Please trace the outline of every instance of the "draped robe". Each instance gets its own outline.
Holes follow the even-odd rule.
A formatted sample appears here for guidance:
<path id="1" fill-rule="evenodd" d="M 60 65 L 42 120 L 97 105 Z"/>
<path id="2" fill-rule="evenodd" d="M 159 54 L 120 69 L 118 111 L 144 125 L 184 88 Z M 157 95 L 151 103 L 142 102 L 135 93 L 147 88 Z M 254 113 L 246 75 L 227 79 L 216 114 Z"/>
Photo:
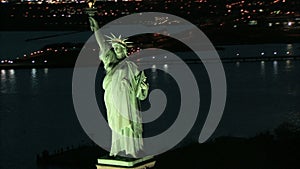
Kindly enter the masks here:
<path id="1" fill-rule="evenodd" d="M 135 157 L 137 156 L 137 153 L 143 149 L 142 128 L 142 121 L 141 114 L 138 108 L 139 106 L 139 100 L 143 100 L 147 97 L 148 91 L 148 85 L 146 89 L 142 89 L 141 84 L 145 83 L 146 78 L 143 71 L 139 71 L 135 63 L 129 61 L 123 60 L 118 63 L 112 68 L 107 73 L 103 81 L 103 87 L 105 91 L 104 95 L 105 107 L 106 105 L 108 123 L 112 131 L 112 141 L 111 145 L 110 156 L 115 156 L 122 151 Z"/>

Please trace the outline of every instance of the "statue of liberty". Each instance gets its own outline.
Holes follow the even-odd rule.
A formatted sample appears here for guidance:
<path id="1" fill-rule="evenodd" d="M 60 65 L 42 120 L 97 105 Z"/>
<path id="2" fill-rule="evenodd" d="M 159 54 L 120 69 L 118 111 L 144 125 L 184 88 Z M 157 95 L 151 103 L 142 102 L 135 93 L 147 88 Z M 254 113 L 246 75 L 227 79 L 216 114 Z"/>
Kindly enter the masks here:
<path id="1" fill-rule="evenodd" d="M 143 71 L 139 71 L 137 65 L 131 61 L 125 60 L 128 56 L 127 52 L 128 44 L 127 39 L 122 39 L 121 36 L 117 37 L 112 34 L 111 37 L 107 36 L 108 40 L 106 41 L 104 37 L 99 30 L 98 22 L 94 18 L 90 16 L 89 19 L 92 31 L 95 32 L 95 37 L 100 49 L 100 59 L 104 64 L 104 68 L 107 72 L 102 84 L 105 91 L 104 98 L 107 114 L 108 124 L 112 131 L 112 139 L 110 152 L 110 156 L 124 155 L 131 156 L 136 158 L 143 149 L 143 144 L 142 131 L 143 133 L 141 114 L 138 108 L 139 106 L 139 101 L 147 98 L 149 86 L 146 82 L 146 77 Z"/>

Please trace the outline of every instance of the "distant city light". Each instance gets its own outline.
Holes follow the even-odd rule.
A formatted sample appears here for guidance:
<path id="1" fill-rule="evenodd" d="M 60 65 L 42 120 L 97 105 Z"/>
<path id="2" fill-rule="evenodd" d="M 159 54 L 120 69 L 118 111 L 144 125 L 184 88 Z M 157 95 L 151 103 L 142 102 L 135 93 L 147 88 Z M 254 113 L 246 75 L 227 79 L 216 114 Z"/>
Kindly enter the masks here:
<path id="1" fill-rule="evenodd" d="M 249 25 L 257 25 L 258 24 L 257 20 L 251 20 L 250 22 L 249 20 Z M 250 18 L 250 16 L 247 17 Z"/>
<path id="2" fill-rule="evenodd" d="M 164 64 L 164 68 L 167 69 L 168 67 L 168 65 L 166 64 Z"/>

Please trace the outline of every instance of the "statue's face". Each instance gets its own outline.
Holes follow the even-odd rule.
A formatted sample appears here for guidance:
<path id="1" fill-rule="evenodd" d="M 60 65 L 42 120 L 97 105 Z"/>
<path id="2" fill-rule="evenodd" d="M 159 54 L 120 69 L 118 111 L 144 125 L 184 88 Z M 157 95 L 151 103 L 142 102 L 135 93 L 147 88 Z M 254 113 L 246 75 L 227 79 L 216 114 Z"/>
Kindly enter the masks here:
<path id="1" fill-rule="evenodd" d="M 112 44 L 112 48 L 113 47 L 115 52 L 118 59 L 122 59 L 122 58 L 126 57 L 126 52 L 127 52 L 125 47 L 117 43 L 113 43 L 115 44 Z"/>

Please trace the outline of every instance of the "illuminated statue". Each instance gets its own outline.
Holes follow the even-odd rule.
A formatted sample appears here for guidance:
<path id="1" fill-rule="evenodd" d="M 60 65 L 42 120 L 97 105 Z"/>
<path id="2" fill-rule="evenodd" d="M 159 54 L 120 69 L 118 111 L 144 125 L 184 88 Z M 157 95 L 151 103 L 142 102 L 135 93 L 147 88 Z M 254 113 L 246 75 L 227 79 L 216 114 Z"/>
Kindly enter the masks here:
<path id="1" fill-rule="evenodd" d="M 108 123 L 112 131 L 112 141 L 110 153 L 110 156 L 122 155 L 130 155 L 133 157 L 137 157 L 138 153 L 142 152 L 143 148 L 142 130 L 142 123 L 140 111 L 138 109 L 139 101 L 147 98 L 149 88 L 143 71 L 139 71 L 137 65 L 131 61 L 127 61 L 127 50 L 129 42 L 121 38 L 121 36 L 117 37 L 112 34 L 112 37 L 106 36 L 111 46 L 107 44 L 104 38 L 100 32 L 98 24 L 95 19 L 90 16 L 89 18 L 91 29 L 95 32 L 95 36 L 100 49 L 100 60 L 104 63 L 104 67 L 106 71 L 106 75 L 103 81 L 103 87 L 105 91 L 104 98 L 107 113 Z"/>

